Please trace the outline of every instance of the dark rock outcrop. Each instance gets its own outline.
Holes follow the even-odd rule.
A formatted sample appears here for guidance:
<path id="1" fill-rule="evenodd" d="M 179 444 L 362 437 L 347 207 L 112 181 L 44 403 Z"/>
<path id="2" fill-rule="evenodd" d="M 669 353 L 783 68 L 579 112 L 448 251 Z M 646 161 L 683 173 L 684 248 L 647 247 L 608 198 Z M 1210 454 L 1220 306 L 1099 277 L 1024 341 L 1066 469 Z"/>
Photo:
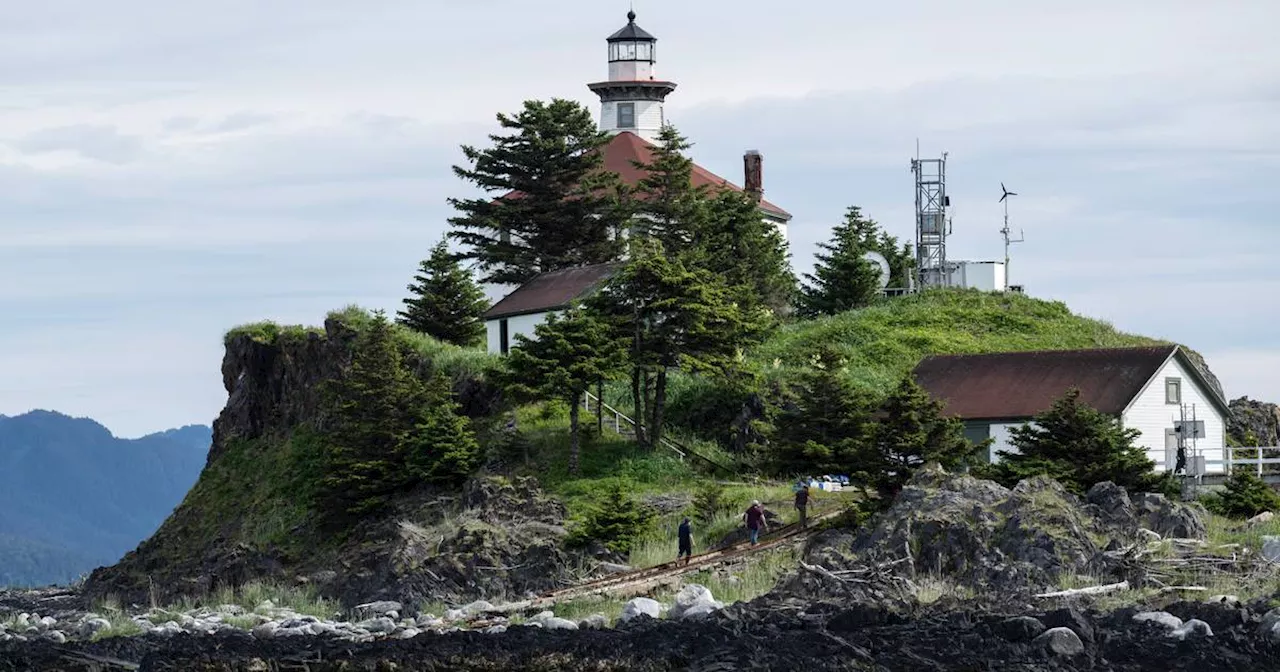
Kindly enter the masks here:
<path id="1" fill-rule="evenodd" d="M 1252 400 L 1247 397 L 1241 397 L 1230 402 L 1229 406 L 1232 413 L 1227 422 L 1227 433 L 1237 444 L 1245 446 L 1280 446 L 1280 407 L 1273 403 Z"/>
<path id="2" fill-rule="evenodd" d="M 546 501 L 533 482 L 497 486 L 479 480 L 462 493 L 426 489 L 404 495 L 391 516 L 362 524 L 337 545 L 317 538 L 304 552 L 283 550 L 250 531 L 275 522 L 252 519 L 229 502 L 238 496 L 226 483 L 251 483 L 263 476 L 248 465 L 259 464 L 243 452 L 276 451 L 263 461 L 281 463 L 287 442 L 304 426 L 310 435 L 324 432 L 323 389 L 349 366 L 358 330 L 338 316 L 329 316 L 322 331 L 295 329 L 273 331 L 269 340 L 260 333 L 234 332 L 226 337 L 222 373 L 228 402 L 213 424 L 213 441 L 201 479 L 186 500 L 155 533 L 114 566 L 95 569 L 84 586 L 90 600 L 110 595 L 135 604 L 204 594 L 223 586 L 237 586 L 256 579 L 310 583 L 327 596 L 356 601 L 385 597 L 397 599 L 425 595 L 428 583 L 437 597 L 481 595 L 534 589 L 552 580 L 564 560 L 557 549 L 564 512 Z M 501 399 L 495 387 L 480 376 L 454 375 L 453 393 L 465 414 L 490 414 Z M 409 351 L 405 365 L 425 376 L 437 362 Z M 216 519 L 198 504 L 216 497 L 228 519 Z M 290 535 L 306 534 L 307 524 L 294 517 Z M 218 475 L 214 486 L 203 482 L 211 474 Z M 279 501 L 281 506 L 296 507 L 299 502 Z M 255 515 L 271 518 L 272 511 L 257 511 Z M 406 578 L 422 569 L 420 578 Z"/>
<path id="3" fill-rule="evenodd" d="M 379 531 L 339 560 L 344 571 L 318 580 L 326 590 L 348 604 L 363 600 L 390 599 L 413 605 L 425 600 L 441 600 L 455 604 L 480 599 L 495 601 L 522 598 L 554 587 L 573 562 L 563 549 L 565 509 L 560 502 L 541 493 L 535 480 L 524 477 L 513 482 L 497 477 L 472 479 L 458 497 L 446 495 L 427 500 L 388 519 Z"/>
<path id="4" fill-rule="evenodd" d="M 292 664 L 317 672 L 401 669 L 495 671 L 519 670 L 596 671 L 853 670 L 896 672 L 932 670 L 1075 671 L 1146 672 L 1152 670 L 1220 672 L 1257 672 L 1280 669 L 1280 648 L 1258 632 L 1264 607 L 1213 607 L 1214 612 L 1194 603 L 1169 604 L 1170 613 L 1206 614 L 1214 635 L 1178 639 L 1161 625 L 1135 620 L 1131 609 L 1106 614 L 1072 609 L 1014 614 L 966 609 L 906 617 L 881 607 L 824 602 L 760 599 L 748 604 L 737 603 L 702 620 L 677 620 L 638 618 L 619 629 L 552 630 L 516 625 L 499 634 L 460 632 L 362 644 L 311 637 L 257 639 L 245 634 L 153 636 L 56 645 L 50 642 L 0 643 L 0 671 L 43 669 L 80 670 L 117 669 L 102 664 L 104 658 L 136 664 L 139 671 L 245 672 Z"/>
<path id="5" fill-rule="evenodd" d="M 1108 482 L 1093 487 L 1086 502 L 1075 496 L 1051 479 L 1040 477 L 1024 480 L 1012 489 L 966 475 L 949 474 L 933 464 L 919 470 L 888 509 L 858 531 L 835 529 L 819 533 L 806 547 L 805 562 L 832 571 L 863 571 L 866 580 L 836 587 L 816 571 L 800 571 L 779 583 L 778 593 L 815 596 L 842 589 L 855 598 L 892 603 L 912 603 L 912 586 L 925 578 L 960 586 L 977 598 L 1012 601 L 1052 587 L 1064 576 L 1124 577 L 1125 569 L 1106 550 L 1114 545 L 1139 542 L 1142 528 L 1180 537 L 1203 537 L 1205 531 L 1201 508 L 1145 493 L 1131 497 L 1122 489 Z M 879 578 L 870 568 L 883 568 Z"/>

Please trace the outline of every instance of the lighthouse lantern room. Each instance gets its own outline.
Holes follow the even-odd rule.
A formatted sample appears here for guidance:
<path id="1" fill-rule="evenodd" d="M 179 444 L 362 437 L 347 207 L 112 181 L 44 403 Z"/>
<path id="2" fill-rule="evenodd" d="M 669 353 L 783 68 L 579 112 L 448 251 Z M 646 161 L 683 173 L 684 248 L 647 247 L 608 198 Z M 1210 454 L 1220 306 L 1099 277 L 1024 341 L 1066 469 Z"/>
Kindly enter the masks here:
<path id="1" fill-rule="evenodd" d="M 588 85 L 602 100 L 600 127 L 610 133 L 629 131 L 651 142 L 655 142 L 665 121 L 663 105 L 666 96 L 677 88 L 674 83 L 657 79 L 655 74 L 656 52 L 656 38 L 635 23 L 636 14 L 632 11 L 627 14 L 628 23 L 608 38 L 609 80 Z"/>

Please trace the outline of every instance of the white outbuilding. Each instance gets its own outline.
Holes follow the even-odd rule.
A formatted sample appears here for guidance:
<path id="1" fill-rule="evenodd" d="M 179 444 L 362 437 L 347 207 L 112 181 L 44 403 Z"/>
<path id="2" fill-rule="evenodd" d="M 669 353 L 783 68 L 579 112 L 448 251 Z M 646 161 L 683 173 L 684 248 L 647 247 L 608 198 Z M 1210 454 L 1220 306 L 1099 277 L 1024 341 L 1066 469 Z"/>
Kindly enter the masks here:
<path id="1" fill-rule="evenodd" d="M 1013 452 L 1009 430 L 1030 422 L 1073 388 L 1080 389 L 1080 402 L 1120 420 L 1122 426 L 1140 431 L 1137 441 L 1160 471 L 1174 470 L 1180 441 L 1185 441 L 1186 473 L 1222 474 L 1225 470 L 1224 457 L 1228 404 L 1219 390 L 1179 345 L 1143 347 L 1011 352 L 965 355 L 939 355 L 924 358 L 914 370 L 914 378 L 934 398 L 944 402 L 944 413 L 964 420 L 966 436 L 975 441 L 993 438 L 988 459 L 998 461 L 997 451 Z"/>

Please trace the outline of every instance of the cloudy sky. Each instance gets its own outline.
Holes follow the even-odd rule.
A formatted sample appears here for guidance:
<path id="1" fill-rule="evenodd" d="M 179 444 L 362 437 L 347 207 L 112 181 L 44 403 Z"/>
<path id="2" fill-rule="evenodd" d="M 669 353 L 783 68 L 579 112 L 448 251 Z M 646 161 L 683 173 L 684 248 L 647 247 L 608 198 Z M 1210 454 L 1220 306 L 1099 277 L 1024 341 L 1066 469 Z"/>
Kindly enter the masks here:
<path id="1" fill-rule="evenodd" d="M 261 319 L 318 324 L 328 310 L 352 303 L 395 310 L 418 261 L 444 232 L 448 196 L 470 193 L 451 173 L 462 143 L 484 143 L 498 111 L 515 111 L 526 98 L 567 97 L 597 107 L 585 83 L 606 77 L 605 37 L 625 22 L 626 0 L 469 0 L 217 0 L 206 2 L 47 0 L 0 7 L 0 414 L 44 408 L 93 417 L 123 437 L 214 419 L 226 398 L 220 377 L 221 333 L 237 324 Z M 1229 394 L 1280 400 L 1280 284 L 1274 256 L 1280 248 L 1280 192 L 1271 181 L 1280 164 L 1280 4 L 1269 0 L 1030 3 L 1009 0 L 779 3 L 762 0 L 636 0 L 639 23 L 659 38 L 659 73 L 680 85 L 668 101 L 667 117 L 696 143 L 691 153 L 706 167 L 739 182 L 743 149 L 764 153 L 766 197 L 792 212 L 793 266 L 806 272 L 815 245 L 854 203 L 899 236 L 910 237 L 913 194 L 909 157 L 947 152 L 954 227 L 951 258 L 990 259 L 1001 257 L 999 182 L 1018 192 L 1010 216 L 1027 241 L 1013 247 L 1012 281 L 1125 330 L 1178 340 L 1203 352 Z"/>

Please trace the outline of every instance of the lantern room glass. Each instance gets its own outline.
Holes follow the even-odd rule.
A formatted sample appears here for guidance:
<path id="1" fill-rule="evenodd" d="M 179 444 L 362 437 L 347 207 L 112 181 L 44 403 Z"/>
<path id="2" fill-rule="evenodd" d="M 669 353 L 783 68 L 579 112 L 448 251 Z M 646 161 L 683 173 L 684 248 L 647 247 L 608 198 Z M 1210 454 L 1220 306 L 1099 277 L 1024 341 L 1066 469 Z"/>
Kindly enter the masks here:
<path id="1" fill-rule="evenodd" d="M 609 43 L 609 61 L 654 61 L 655 44 L 651 41 L 645 40 L 623 41 Z"/>

